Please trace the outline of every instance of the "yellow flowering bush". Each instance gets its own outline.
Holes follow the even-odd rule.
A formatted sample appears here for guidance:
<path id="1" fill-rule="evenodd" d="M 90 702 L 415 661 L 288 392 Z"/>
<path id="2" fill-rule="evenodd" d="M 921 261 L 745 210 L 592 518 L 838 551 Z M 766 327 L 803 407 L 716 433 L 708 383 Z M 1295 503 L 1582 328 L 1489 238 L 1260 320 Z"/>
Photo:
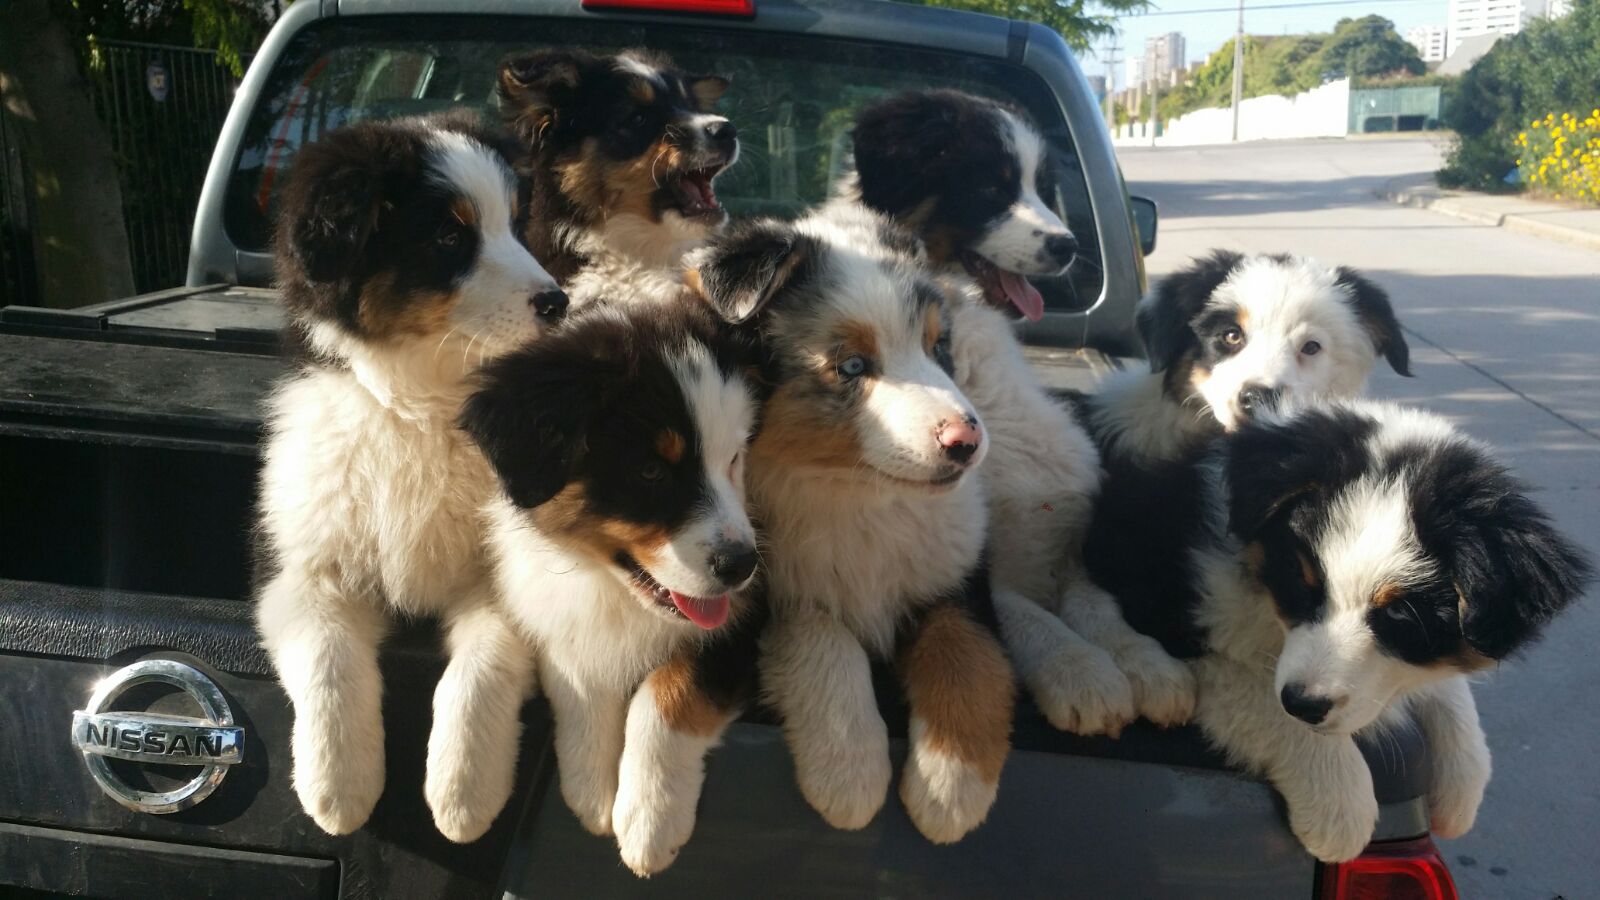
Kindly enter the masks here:
<path id="1" fill-rule="evenodd" d="M 1575 200 L 1600 206 L 1600 108 L 1595 108 L 1583 119 L 1572 113 L 1552 114 L 1530 122 L 1528 128 L 1518 134 L 1514 142 L 1518 157 L 1516 162 L 1524 182 L 1531 190 L 1564 200 Z"/>

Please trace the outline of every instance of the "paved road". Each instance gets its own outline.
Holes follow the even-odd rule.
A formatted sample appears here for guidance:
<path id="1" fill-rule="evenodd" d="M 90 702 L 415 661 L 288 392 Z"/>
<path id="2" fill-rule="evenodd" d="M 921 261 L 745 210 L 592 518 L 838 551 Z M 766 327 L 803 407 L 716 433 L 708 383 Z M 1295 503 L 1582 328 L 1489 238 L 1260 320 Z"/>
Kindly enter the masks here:
<path id="1" fill-rule="evenodd" d="M 1501 450 L 1565 530 L 1600 560 L 1600 253 L 1482 226 L 1377 199 L 1373 192 L 1391 177 L 1436 169 L 1441 149 L 1427 140 L 1260 142 L 1231 147 L 1124 149 L 1119 152 L 1131 192 L 1155 198 L 1162 208 L 1158 248 L 1149 263 L 1156 277 L 1214 246 L 1246 251 L 1293 251 L 1361 269 L 1390 291 L 1410 338 L 1415 379 L 1403 379 L 1386 370 L 1373 380 L 1372 393 L 1432 408 Z M 1475 831 L 1458 841 L 1441 843 L 1465 898 L 1600 897 L 1600 591 L 1558 622 L 1542 645 L 1487 677 L 1475 690 L 1495 757 L 1496 774 Z"/>

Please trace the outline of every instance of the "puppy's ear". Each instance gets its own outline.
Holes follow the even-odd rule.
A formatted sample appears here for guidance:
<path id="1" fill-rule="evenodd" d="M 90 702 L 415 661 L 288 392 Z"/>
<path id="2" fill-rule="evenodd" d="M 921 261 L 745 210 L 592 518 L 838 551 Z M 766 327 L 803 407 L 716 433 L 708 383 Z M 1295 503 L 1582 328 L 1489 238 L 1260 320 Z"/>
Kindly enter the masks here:
<path id="1" fill-rule="evenodd" d="M 1253 539 L 1268 523 L 1309 499 L 1330 494 L 1359 477 L 1369 463 L 1366 441 L 1377 425 L 1371 418 L 1353 411 L 1335 407 L 1302 410 L 1282 420 L 1249 422 L 1228 440 L 1225 470 L 1229 492 L 1229 529 L 1247 541 Z"/>
<path id="2" fill-rule="evenodd" d="M 786 289 L 800 285 L 810 277 L 815 266 L 818 249 L 814 241 L 787 224 L 776 220 L 764 220 L 745 225 L 689 257 L 687 282 L 728 322 L 739 325 L 757 318 Z"/>
<path id="3" fill-rule="evenodd" d="M 685 78 L 689 92 L 702 112 L 710 112 L 732 84 L 728 78 L 713 75 L 696 75 Z"/>
<path id="4" fill-rule="evenodd" d="M 494 468 L 507 494 L 519 508 L 532 509 L 550 500 L 565 487 L 585 449 L 587 430 L 607 378 L 602 365 L 591 356 L 580 352 L 558 337 L 552 337 L 530 348 L 495 361 L 485 368 L 480 389 L 466 401 L 457 423 L 474 439 Z"/>
<path id="5" fill-rule="evenodd" d="M 1338 267 L 1336 283 L 1348 290 L 1350 303 L 1372 340 L 1376 351 L 1386 359 L 1395 372 L 1408 378 L 1412 374 L 1409 368 L 1409 348 L 1387 294 L 1375 284 L 1348 267 Z"/>
<path id="6" fill-rule="evenodd" d="M 563 121 L 563 111 L 570 110 L 577 97 L 584 75 L 598 64 L 598 58 L 583 51 L 547 49 L 508 57 L 502 62 L 497 81 L 497 92 L 507 126 L 530 146 L 537 146 L 548 130 Z"/>
<path id="7" fill-rule="evenodd" d="M 388 158 L 383 145 L 372 146 L 364 129 L 359 128 L 333 134 L 303 149 L 296 159 L 285 190 L 279 224 L 280 250 L 286 250 L 297 262 L 307 278 L 314 283 L 331 283 L 346 277 L 356 265 L 369 238 L 378 225 Z"/>
<path id="8" fill-rule="evenodd" d="M 1136 327 L 1145 346 L 1152 372 L 1162 372 L 1174 365 L 1184 353 L 1197 346 L 1198 341 L 1191 324 L 1217 289 L 1243 261 L 1243 255 L 1231 251 L 1215 250 L 1208 256 L 1195 260 L 1191 265 L 1164 278 L 1152 293 L 1140 303 L 1136 312 Z"/>
<path id="9" fill-rule="evenodd" d="M 962 129 L 964 102 L 952 92 L 913 91 L 868 106 L 857 115 L 852 134 L 854 160 L 863 202 L 875 210 L 899 217 L 930 197 L 929 185 L 938 183 L 946 168 L 947 148 Z"/>
<path id="10" fill-rule="evenodd" d="M 1594 572 L 1590 560 L 1552 527 L 1546 514 L 1527 496 L 1523 485 L 1477 447 L 1461 444 L 1438 450 L 1412 478 L 1410 503 L 1418 539 L 1430 556 L 1442 561 L 1456 588 L 1463 641 L 1475 652 L 1492 660 L 1504 659 L 1536 638 L 1546 623 L 1582 595 Z"/>

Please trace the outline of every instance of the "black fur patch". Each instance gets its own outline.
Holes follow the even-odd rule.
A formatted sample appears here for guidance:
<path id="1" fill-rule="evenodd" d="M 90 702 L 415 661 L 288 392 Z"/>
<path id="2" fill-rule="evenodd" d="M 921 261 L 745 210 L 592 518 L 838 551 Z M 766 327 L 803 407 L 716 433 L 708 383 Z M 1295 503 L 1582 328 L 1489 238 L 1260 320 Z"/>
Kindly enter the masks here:
<path id="1" fill-rule="evenodd" d="M 1358 317 L 1371 338 L 1377 352 L 1384 357 L 1396 373 L 1408 377 L 1412 374 L 1409 367 L 1409 348 L 1386 292 L 1367 279 L 1348 267 L 1339 267 L 1337 271 L 1337 283 L 1350 292 L 1350 302 Z"/>
<path id="2" fill-rule="evenodd" d="M 715 241 L 704 254 L 698 272 L 703 295 L 725 320 L 738 325 L 755 319 L 783 292 L 806 284 L 814 277 L 822 247 L 783 221 L 769 219 L 743 223 Z"/>
<path id="3" fill-rule="evenodd" d="M 1245 259 L 1242 255 L 1231 251 L 1215 250 L 1209 255 L 1196 260 L 1189 266 L 1162 279 L 1149 299 L 1140 305 L 1136 314 L 1136 327 L 1145 346 L 1152 372 L 1162 372 L 1174 366 L 1187 354 L 1197 353 L 1200 349 L 1200 341 L 1191 324 L 1202 311 L 1214 292 Z"/>
<path id="4" fill-rule="evenodd" d="M 708 346 L 725 376 L 741 378 L 751 359 L 745 340 L 723 328 L 711 316 L 682 310 L 636 309 L 619 318 L 590 306 L 590 311 L 539 341 L 484 368 L 483 388 L 468 400 L 460 423 L 484 451 L 513 502 L 523 508 L 538 507 L 575 482 L 582 483 L 589 512 L 609 519 L 674 528 L 683 523 L 708 495 L 701 445 L 693 415 L 670 366 L 669 351 L 692 341 Z M 677 459 L 667 459 L 656 450 L 656 436 L 669 429 L 684 438 L 684 449 Z"/>

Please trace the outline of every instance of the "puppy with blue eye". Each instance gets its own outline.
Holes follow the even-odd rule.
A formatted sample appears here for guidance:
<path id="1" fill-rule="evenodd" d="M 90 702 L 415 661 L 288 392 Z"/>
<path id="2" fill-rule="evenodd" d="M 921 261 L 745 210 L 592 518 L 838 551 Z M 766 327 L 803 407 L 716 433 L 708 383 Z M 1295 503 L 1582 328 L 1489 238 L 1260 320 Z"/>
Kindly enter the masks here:
<path id="1" fill-rule="evenodd" d="M 983 555 L 988 523 L 980 467 L 990 445 L 984 422 L 953 380 L 951 295 L 928 271 L 918 243 L 888 220 L 857 205 L 830 205 L 792 224 L 769 220 L 748 224 L 689 257 L 689 281 L 718 311 L 756 333 L 763 351 L 762 379 L 772 391 L 750 456 L 750 502 L 768 537 L 764 559 L 773 620 L 762 640 L 761 675 L 763 694 L 781 716 L 802 795 L 832 825 L 849 830 L 866 827 L 885 801 L 891 775 L 887 728 L 876 704 L 870 670 L 873 660 L 892 661 L 910 702 L 910 750 L 899 793 L 918 830 L 937 843 L 957 841 L 987 817 L 1008 751 L 1015 687 L 998 638 Z"/>
<path id="2" fill-rule="evenodd" d="M 1235 762 L 1268 778 L 1286 800 L 1291 828 L 1316 858 L 1332 863 L 1356 857 L 1370 841 L 1378 815 L 1370 770 L 1356 742 L 1377 739 L 1383 731 L 1413 721 L 1427 740 L 1432 776 L 1427 798 L 1434 833 L 1453 838 L 1471 829 L 1491 773 L 1490 755 L 1466 678 L 1530 646 L 1551 619 L 1580 596 L 1593 568 L 1485 449 L 1433 415 L 1374 402 L 1328 401 L 1316 408 L 1256 416 L 1191 460 L 1173 464 L 1155 484 L 1167 505 L 1144 525 L 1150 540 L 1172 552 L 1137 560 L 1123 557 L 1107 579 L 1130 621 L 1192 664 L 1200 686 L 1196 720 L 1206 736 Z"/>
<path id="3" fill-rule="evenodd" d="M 553 711 L 561 794 L 587 830 L 616 836 L 623 861 L 641 877 L 670 866 L 693 829 L 706 756 L 754 692 L 756 642 L 765 612 L 752 590 L 759 563 L 755 533 L 743 501 L 745 446 L 756 428 L 758 391 L 744 373 L 753 360 L 745 336 L 731 331 L 695 302 L 672 308 L 601 302 L 584 307 L 551 337 L 491 364 L 460 419 L 498 473 L 504 495 L 489 505 L 491 551 L 503 610 L 537 649 L 541 683 Z"/>

